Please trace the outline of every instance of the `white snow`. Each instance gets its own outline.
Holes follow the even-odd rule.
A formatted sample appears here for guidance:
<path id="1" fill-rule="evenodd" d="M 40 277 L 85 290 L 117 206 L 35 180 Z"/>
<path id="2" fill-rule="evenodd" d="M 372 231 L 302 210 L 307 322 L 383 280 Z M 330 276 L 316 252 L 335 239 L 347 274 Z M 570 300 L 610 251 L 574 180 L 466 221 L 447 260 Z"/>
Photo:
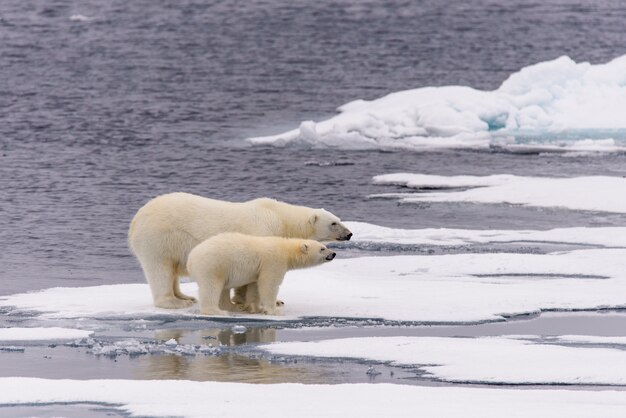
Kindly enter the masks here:
<path id="1" fill-rule="evenodd" d="M 416 229 L 412 230 L 392 228 L 361 222 L 345 222 L 346 226 L 354 233 L 353 242 L 390 243 L 441 246 L 499 243 L 551 243 L 626 247 L 626 227 L 590 227 L 558 228 L 544 231 L 534 230 L 474 230 L 439 228 Z"/>
<path id="2" fill-rule="evenodd" d="M 13 327 L 9 328 L 0 328 L 0 342 L 7 341 L 35 341 L 58 340 L 72 340 L 81 338 L 85 338 L 93 334 L 93 331 L 55 327 L 40 327 L 26 328 Z"/>
<path id="3" fill-rule="evenodd" d="M 578 348 L 548 344 L 542 344 L 515 338 L 495 337 L 466 338 L 426 337 L 370 337 L 328 340 L 312 342 L 292 342 L 276 343 L 260 347 L 274 354 L 304 356 L 365 359 L 407 366 L 422 365 L 422 369 L 437 379 L 453 382 L 524 384 L 589 384 L 626 385 L 626 350 L 603 348 Z"/>
<path id="4" fill-rule="evenodd" d="M 600 211 L 619 213 L 626 213 L 626 178 L 622 177 L 594 176 L 566 178 L 538 177 L 528 177 L 509 175 L 469 176 L 443 176 L 407 173 L 394 173 L 374 177 L 374 183 L 384 185 L 400 185 L 415 189 L 434 188 L 471 188 L 463 191 L 423 192 L 400 196 L 402 202 L 446 202 L 503 203 L 542 207 L 557 207 L 575 210 Z"/>
<path id="5" fill-rule="evenodd" d="M 293 142 L 316 147 L 333 146 L 358 149 L 395 148 L 429 149 L 438 148 L 485 148 L 491 146 L 545 148 L 545 150 L 571 149 L 593 151 L 624 149 L 626 122 L 623 111 L 626 107 L 626 54 L 604 64 L 577 63 L 566 56 L 526 67 L 513 74 L 495 91 L 483 91 L 461 86 L 427 87 L 397 92 L 374 100 L 356 100 L 338 107 L 339 114 L 321 122 L 305 121 L 296 129 L 273 136 L 250 138 L 249 143 L 283 145 Z"/>
<path id="6" fill-rule="evenodd" d="M 549 390 L 528 390 L 518 391 L 499 389 L 434 387 L 382 384 L 350 384 L 326 385 L 281 384 L 266 385 L 234 383 L 140 380 L 54 380 L 31 378 L 0 378 L 0 405 L 67 403 L 101 403 L 117 405 L 132 416 L 166 416 L 191 418 L 212 416 L 229 417 L 253 416 L 258 417 L 290 416 L 297 417 L 400 417 L 415 416 L 456 418 L 547 417 L 586 418 L 590 417 L 621 418 L 626 415 L 626 396 L 621 391 Z"/>
<path id="7" fill-rule="evenodd" d="M 283 309 L 283 319 L 309 316 L 369 318 L 381 318 L 398 321 L 437 322 L 457 323 L 499 320 L 509 315 L 555 310 L 617 308 L 626 306 L 626 249 L 594 249 L 541 255 L 495 253 L 481 254 L 457 254 L 430 256 L 398 256 L 339 259 L 320 267 L 288 272 L 278 296 L 287 303 Z M 44 318 L 63 318 L 124 316 L 147 317 L 157 315 L 197 315 L 197 307 L 180 310 L 166 310 L 153 307 L 147 284 L 125 284 L 77 288 L 56 288 L 2 297 L 0 306 L 15 306 L 19 309 L 41 311 Z M 182 286 L 187 294 L 197 295 L 196 283 L 187 283 Z M 262 317 L 268 319 L 281 319 L 277 317 Z"/>
<path id="8" fill-rule="evenodd" d="M 556 338 L 560 341 L 564 342 L 584 344 L 597 344 L 620 345 L 626 345 L 626 337 L 612 336 L 598 336 L 576 335 L 563 335 Z"/>

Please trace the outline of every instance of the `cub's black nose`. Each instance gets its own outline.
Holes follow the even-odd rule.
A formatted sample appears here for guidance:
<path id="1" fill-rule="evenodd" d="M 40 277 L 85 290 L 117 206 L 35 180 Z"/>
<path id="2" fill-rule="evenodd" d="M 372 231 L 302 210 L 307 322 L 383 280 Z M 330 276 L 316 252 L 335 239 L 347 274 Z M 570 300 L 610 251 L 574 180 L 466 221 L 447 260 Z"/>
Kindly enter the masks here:
<path id="1" fill-rule="evenodd" d="M 345 239 L 348 240 L 350 240 L 353 234 L 352 233 L 348 233 L 350 234 L 346 235 Z"/>
<path id="2" fill-rule="evenodd" d="M 329 261 L 334 259 L 336 255 L 336 253 L 334 252 L 330 254 L 326 257 L 326 261 L 327 260 Z"/>

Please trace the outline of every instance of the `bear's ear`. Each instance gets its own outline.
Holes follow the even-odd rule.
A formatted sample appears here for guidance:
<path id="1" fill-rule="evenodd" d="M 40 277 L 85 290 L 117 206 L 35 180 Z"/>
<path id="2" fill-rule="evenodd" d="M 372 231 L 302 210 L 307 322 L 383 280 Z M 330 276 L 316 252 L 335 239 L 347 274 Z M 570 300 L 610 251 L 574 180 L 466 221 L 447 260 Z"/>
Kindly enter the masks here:
<path id="1" fill-rule="evenodd" d="M 318 216 L 319 215 L 315 214 L 314 215 L 313 214 L 309 220 L 310 224 L 313 225 L 317 222 L 318 218 Z"/>
<path id="2" fill-rule="evenodd" d="M 306 254 L 308 252 L 309 246 L 305 243 L 303 243 L 300 248 L 301 252 Z"/>

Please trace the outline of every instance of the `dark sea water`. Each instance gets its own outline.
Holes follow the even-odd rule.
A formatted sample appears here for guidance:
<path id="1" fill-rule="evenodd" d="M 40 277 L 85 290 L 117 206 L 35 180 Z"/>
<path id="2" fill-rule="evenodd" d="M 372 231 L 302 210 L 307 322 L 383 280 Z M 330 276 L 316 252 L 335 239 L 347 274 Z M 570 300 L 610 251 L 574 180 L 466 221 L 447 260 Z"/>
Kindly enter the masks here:
<path id="1" fill-rule="evenodd" d="M 566 54 L 578 61 L 605 62 L 626 51 L 626 5 L 620 1 L 475 1 L 471 2 L 273 1 L 138 0 L 134 1 L 4 0 L 0 4 L 0 261 L 0 294 L 59 285 L 70 286 L 143 281 L 141 272 L 127 250 L 125 237 L 129 219 L 144 202 L 160 193 L 182 190 L 222 199 L 241 200 L 263 195 L 331 210 L 346 220 L 358 220 L 399 227 L 531 228 L 582 225 L 624 225 L 624 216 L 468 205 L 399 205 L 393 201 L 367 200 L 366 195 L 382 191 L 371 183 L 371 176 L 398 170 L 436 174 L 478 174 L 509 173 L 533 175 L 624 174 L 624 155 L 573 158 L 481 152 L 430 153 L 251 148 L 242 140 L 249 136 L 276 133 L 296 126 L 302 120 L 328 117 L 338 105 L 359 98 L 369 99 L 407 88 L 456 84 L 491 90 L 519 68 Z"/>
<path id="2" fill-rule="evenodd" d="M 395 152 L 321 149 L 253 147 L 244 142 L 247 137 L 279 133 L 297 126 L 303 120 L 327 118 L 340 105 L 356 99 L 373 99 L 394 91 L 427 86 L 461 85 L 490 90 L 524 66 L 568 55 L 576 61 L 605 62 L 626 53 L 626 3 L 622 1 L 367 1 L 110 0 L 0 0 L 0 295 L 57 286 L 83 286 L 144 281 L 140 268 L 127 249 L 126 232 L 131 217 L 148 199 L 165 192 L 185 191 L 220 199 L 239 200 L 268 196 L 303 205 L 327 208 L 345 220 L 356 220 L 400 228 L 543 229 L 572 226 L 626 226 L 626 215 L 492 205 L 452 204 L 399 204 L 394 200 L 367 199 L 367 195 L 395 191 L 393 187 L 372 185 L 372 175 L 403 171 L 444 175 L 464 174 L 483 175 L 506 173 L 537 176 L 626 175 L 626 154 L 564 156 L 559 154 L 517 154 L 491 151 Z M 266 371 L 278 370 L 284 381 L 318 383 L 367 381 L 363 363 L 274 366 L 237 355 L 200 359 L 201 367 L 186 358 L 165 355 L 115 359 L 97 358 L 83 350 L 28 345 L 24 353 L 0 353 L 1 376 L 152 379 L 159 378 L 276 382 Z M 505 333 L 624 335 L 624 312 L 609 316 L 599 313 L 538 318 L 474 327 L 369 328 L 302 330 L 258 328 L 273 335 L 272 341 L 372 335 L 500 335 Z M 117 412 L 102 405 L 74 405 L 1 407 L 1 416 L 111 416 Z M 150 329 L 138 337 L 121 326 L 110 331 L 117 338 L 160 338 Z M 1 326 L 36 325 L 27 318 L 0 315 Z M 384 374 L 380 381 L 407 382 L 379 365 Z M 199 338 L 195 329 L 180 331 L 181 338 Z M 340 256 L 353 256 L 348 247 Z"/>

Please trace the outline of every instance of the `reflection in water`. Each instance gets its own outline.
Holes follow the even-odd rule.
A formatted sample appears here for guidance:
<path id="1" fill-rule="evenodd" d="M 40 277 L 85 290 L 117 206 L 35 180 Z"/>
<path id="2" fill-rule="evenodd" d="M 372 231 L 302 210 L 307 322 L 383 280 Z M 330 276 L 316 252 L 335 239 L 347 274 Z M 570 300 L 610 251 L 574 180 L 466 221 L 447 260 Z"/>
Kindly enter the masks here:
<path id="1" fill-rule="evenodd" d="M 262 383 L 282 383 L 293 382 L 321 384 L 336 380 L 339 372 L 329 365 L 318 367 L 305 367 L 294 364 L 273 363 L 267 360 L 227 352 L 219 356 L 210 356 L 198 355 L 194 357 L 171 355 L 149 355 L 138 358 L 135 370 L 135 378 L 144 379 L 179 379 L 201 381 L 220 381 Z M 276 329 L 264 328 L 247 328 L 245 332 L 237 333 L 230 329 L 208 329 L 197 331 L 175 329 L 171 330 L 160 330 L 155 332 L 155 339 L 166 341 L 173 338 L 179 343 L 203 345 L 211 344 L 232 347 L 247 344 L 269 343 L 276 341 Z"/>

